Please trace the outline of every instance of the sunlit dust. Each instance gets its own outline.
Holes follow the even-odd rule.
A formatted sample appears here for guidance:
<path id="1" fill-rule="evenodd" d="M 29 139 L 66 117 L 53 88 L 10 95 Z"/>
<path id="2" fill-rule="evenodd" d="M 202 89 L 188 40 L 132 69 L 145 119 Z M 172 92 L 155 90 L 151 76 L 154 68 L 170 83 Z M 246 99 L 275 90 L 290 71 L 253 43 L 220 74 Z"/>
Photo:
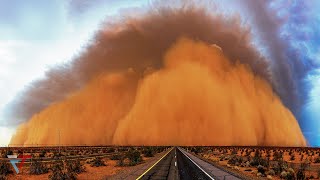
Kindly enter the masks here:
<path id="1" fill-rule="evenodd" d="M 65 99 L 50 106 L 34 116 L 27 122 L 19 127 L 26 131 L 18 131 L 11 141 L 12 144 L 29 144 L 34 141 L 40 144 L 56 144 L 58 140 L 57 130 L 62 129 L 61 144 L 95 144 L 138 145 L 258 145 L 295 146 L 306 146 L 306 141 L 294 116 L 282 103 L 279 97 L 274 93 L 270 84 L 264 79 L 252 72 L 250 66 L 229 60 L 217 46 L 186 38 L 179 38 L 163 56 L 164 66 L 159 69 L 147 68 L 144 74 L 135 72 L 132 68 L 122 72 L 101 74 L 92 79 L 84 88 Z"/>

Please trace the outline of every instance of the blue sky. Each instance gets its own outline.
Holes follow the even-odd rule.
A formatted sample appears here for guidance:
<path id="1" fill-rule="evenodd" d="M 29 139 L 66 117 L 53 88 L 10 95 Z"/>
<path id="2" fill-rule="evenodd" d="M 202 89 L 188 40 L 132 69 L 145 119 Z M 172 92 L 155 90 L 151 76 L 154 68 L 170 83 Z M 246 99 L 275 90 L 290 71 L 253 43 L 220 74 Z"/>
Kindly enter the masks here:
<path id="1" fill-rule="evenodd" d="M 65 62 L 69 60 L 81 50 L 101 24 L 103 20 L 108 21 L 114 19 L 114 15 L 122 11 L 126 11 L 131 8 L 151 4 L 148 0 L 74 0 L 52 0 L 48 1 L 38 0 L 0 0 L 0 123 L 6 121 L 1 114 L 6 104 L 13 100 L 15 96 L 31 82 L 44 76 L 45 71 L 57 64 Z M 281 0 L 274 3 L 270 3 L 270 8 L 278 8 L 278 12 L 277 16 L 284 18 L 284 23 L 278 33 L 288 38 L 282 39 L 286 43 L 289 51 L 294 51 L 303 63 L 312 63 L 315 68 L 310 70 L 299 84 L 305 91 L 307 99 L 298 118 L 302 129 L 311 144 L 320 146 L 320 69 L 316 68 L 320 63 L 320 31 L 319 27 L 320 19 L 320 1 L 314 0 L 309 0 L 306 8 L 299 5 L 304 0 Z M 221 11 L 227 14 L 235 12 L 240 14 L 251 27 L 254 33 L 258 28 L 254 24 L 250 22 L 250 13 L 244 11 L 234 2 L 246 2 L 246 0 L 239 1 L 229 0 L 221 4 L 222 9 Z M 9 141 L 10 136 L 14 132 L 14 128 L 5 126 L 0 127 L 0 145 L 6 145 Z M 255 40 L 260 51 L 267 55 L 268 53 L 264 47 L 259 42 L 258 34 Z"/>

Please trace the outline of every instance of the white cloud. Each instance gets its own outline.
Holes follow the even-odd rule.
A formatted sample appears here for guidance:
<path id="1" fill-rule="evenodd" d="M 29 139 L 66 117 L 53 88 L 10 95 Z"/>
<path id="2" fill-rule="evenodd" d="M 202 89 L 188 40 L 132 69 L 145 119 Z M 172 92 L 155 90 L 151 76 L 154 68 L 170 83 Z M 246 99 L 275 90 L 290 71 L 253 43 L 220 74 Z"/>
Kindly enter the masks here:
<path id="1" fill-rule="evenodd" d="M 77 32 L 72 36 L 62 37 L 54 42 L 50 41 L 28 42 L 0 42 L 0 83 L 0 114 L 6 104 L 13 100 L 17 94 L 19 92 L 27 85 L 31 82 L 44 76 L 45 73 L 50 67 L 60 63 L 68 61 L 81 49 L 81 45 L 84 45 L 89 36 L 85 34 Z M 4 120 L 1 116 L 0 121 Z"/>
<path id="2" fill-rule="evenodd" d="M 3 147 L 8 145 L 14 132 L 14 130 L 9 128 L 4 127 L 0 127 L 0 147 Z"/>

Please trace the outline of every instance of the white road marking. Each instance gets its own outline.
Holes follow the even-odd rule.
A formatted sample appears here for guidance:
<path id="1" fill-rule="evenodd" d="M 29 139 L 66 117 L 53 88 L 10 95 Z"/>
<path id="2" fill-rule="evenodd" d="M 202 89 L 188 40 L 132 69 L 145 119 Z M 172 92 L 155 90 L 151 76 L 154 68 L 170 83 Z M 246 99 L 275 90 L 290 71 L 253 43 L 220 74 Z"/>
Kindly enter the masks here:
<path id="1" fill-rule="evenodd" d="M 197 164 L 189 157 L 187 157 L 189 156 L 184 153 L 183 152 L 181 149 L 180 151 L 192 162 L 203 172 L 211 179 L 214 180 L 214 178 L 212 177 L 206 172 Z"/>
<path id="2" fill-rule="evenodd" d="M 148 172 L 157 164 L 165 157 L 174 149 L 173 147 L 163 156 L 155 163 L 149 168 L 141 175 L 135 180 L 138 180 L 140 179 Z"/>

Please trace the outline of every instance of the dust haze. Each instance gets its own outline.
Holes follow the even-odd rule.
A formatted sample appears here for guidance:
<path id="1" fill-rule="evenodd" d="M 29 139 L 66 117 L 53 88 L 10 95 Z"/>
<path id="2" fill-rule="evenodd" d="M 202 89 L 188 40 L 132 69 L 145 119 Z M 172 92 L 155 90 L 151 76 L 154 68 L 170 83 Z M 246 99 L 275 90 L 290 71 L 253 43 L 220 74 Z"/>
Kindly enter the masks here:
<path id="1" fill-rule="evenodd" d="M 256 51 L 251 42 L 250 29 L 242 27 L 239 18 L 231 19 L 191 4 L 182 8 L 168 8 L 164 7 L 150 11 L 143 15 L 126 17 L 121 22 L 106 23 L 85 50 L 69 64 L 58 66 L 47 73 L 47 78 L 36 82 L 22 94 L 20 99 L 11 106 L 21 107 L 16 114 L 16 119 L 29 119 L 20 125 L 15 136 L 11 139 L 11 144 L 56 144 L 58 140 L 57 131 L 62 130 L 61 144 L 85 144 L 89 145 L 105 144 L 138 145 L 270 145 L 306 146 L 306 142 L 295 118 L 282 102 L 277 93 L 275 82 L 270 74 L 270 68 L 265 59 Z"/>

